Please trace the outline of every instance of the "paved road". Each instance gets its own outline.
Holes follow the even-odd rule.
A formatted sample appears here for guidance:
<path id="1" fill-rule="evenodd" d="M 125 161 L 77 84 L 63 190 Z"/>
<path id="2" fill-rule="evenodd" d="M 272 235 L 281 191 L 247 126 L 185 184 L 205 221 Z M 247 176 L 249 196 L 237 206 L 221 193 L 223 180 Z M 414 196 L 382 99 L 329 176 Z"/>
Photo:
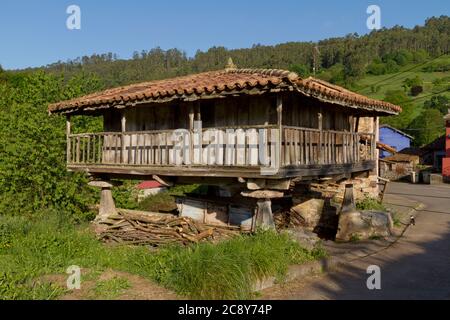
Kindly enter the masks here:
<path id="1" fill-rule="evenodd" d="M 450 185 L 433 186 L 393 183 L 389 185 L 388 193 L 402 196 L 424 203 L 426 208 L 418 214 L 416 226 L 409 228 L 403 237 L 398 242 L 388 249 L 374 255 L 354 262 L 343 271 L 315 277 L 310 279 L 291 282 L 281 287 L 269 289 L 263 293 L 262 299 L 450 299 Z M 368 276 L 366 270 L 369 265 L 378 265 L 381 269 L 381 290 L 368 290 L 366 284 Z"/>

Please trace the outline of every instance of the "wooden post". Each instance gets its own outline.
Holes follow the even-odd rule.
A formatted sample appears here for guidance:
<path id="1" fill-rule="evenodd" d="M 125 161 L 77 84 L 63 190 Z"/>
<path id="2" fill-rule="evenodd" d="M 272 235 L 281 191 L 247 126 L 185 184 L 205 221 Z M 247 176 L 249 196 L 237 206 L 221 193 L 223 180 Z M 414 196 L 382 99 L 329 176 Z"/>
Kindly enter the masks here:
<path id="1" fill-rule="evenodd" d="M 359 128 L 360 116 L 357 116 L 356 119 L 355 128 L 354 130 L 356 133 L 359 132 Z"/>
<path id="2" fill-rule="evenodd" d="M 355 156 L 355 145 L 354 126 L 354 119 L 353 115 L 350 115 L 349 117 L 350 129 L 350 134 L 351 132 L 350 139 L 350 157 L 349 161 L 353 163 L 357 162 L 356 161 Z"/>
<path id="3" fill-rule="evenodd" d="M 375 116 L 374 115 L 373 122 L 373 127 L 372 148 L 371 153 L 372 151 L 372 160 L 375 160 L 376 165 L 375 163 L 374 175 L 378 176 L 379 174 L 379 152 L 377 149 L 377 142 L 379 139 L 379 117 Z"/>
<path id="4" fill-rule="evenodd" d="M 282 97 L 283 96 L 279 95 L 277 97 L 277 122 L 279 133 L 278 149 L 279 147 L 278 153 L 280 161 L 281 161 L 282 157 L 282 149 L 283 134 L 282 130 L 283 130 L 282 122 L 283 102 Z M 281 163 L 281 165 L 284 165 L 284 163 Z"/>
<path id="5" fill-rule="evenodd" d="M 323 164 L 324 163 L 323 158 L 322 146 L 323 140 L 323 118 L 322 113 L 318 113 L 318 122 L 319 136 L 318 149 L 317 147 L 318 153 L 318 158 L 319 164 Z"/>
<path id="6" fill-rule="evenodd" d="M 125 141 L 126 123 L 126 115 L 125 111 L 122 112 L 121 123 L 121 149 L 120 160 L 121 164 L 124 164 L 125 160 L 125 150 L 126 152 Z"/>
<path id="7" fill-rule="evenodd" d="M 71 119 L 70 115 L 67 115 L 66 120 L 66 131 L 67 157 L 67 164 L 71 163 L 71 137 L 70 139 L 71 131 Z"/>
<path id="8" fill-rule="evenodd" d="M 190 164 L 193 164 L 194 160 L 194 146 L 193 142 L 194 126 L 195 112 L 193 103 L 190 103 L 189 106 L 189 121 L 190 143 L 189 147 L 190 149 Z"/>

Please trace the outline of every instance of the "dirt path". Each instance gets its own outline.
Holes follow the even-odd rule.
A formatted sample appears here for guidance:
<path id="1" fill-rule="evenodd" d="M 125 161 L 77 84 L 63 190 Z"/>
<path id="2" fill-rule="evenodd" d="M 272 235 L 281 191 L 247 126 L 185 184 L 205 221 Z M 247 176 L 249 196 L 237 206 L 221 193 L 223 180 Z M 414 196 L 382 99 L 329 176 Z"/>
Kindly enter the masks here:
<path id="1" fill-rule="evenodd" d="M 388 249 L 369 257 L 363 258 L 352 263 L 342 271 L 295 281 L 268 289 L 262 292 L 261 299 L 402 299 L 450 299 L 450 293 L 450 186 L 446 185 L 436 186 L 393 183 L 389 188 L 389 193 L 409 198 L 423 203 L 427 206 L 418 216 L 416 226 L 409 228 L 403 237 L 394 245 Z M 366 283 L 368 276 L 367 267 L 371 265 L 378 265 L 381 269 L 381 290 L 368 290 Z"/>
<path id="2" fill-rule="evenodd" d="M 108 270 L 100 274 L 94 276 L 84 269 L 81 274 L 87 274 L 84 280 L 82 279 L 80 290 L 73 290 L 61 296 L 59 300 L 102 300 L 106 299 L 119 300 L 174 300 L 181 299 L 174 292 L 162 287 L 147 279 L 139 276 L 123 272 Z M 41 278 L 40 281 L 50 282 L 62 288 L 66 288 L 67 275 L 49 275 Z M 99 284 L 103 284 L 103 287 L 99 287 Z"/>

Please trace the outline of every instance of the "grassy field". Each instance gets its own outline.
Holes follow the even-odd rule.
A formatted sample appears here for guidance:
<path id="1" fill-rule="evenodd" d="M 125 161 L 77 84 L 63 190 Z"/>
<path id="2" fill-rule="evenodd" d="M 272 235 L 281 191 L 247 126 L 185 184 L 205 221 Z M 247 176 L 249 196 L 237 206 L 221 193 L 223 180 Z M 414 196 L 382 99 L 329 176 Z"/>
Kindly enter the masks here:
<path id="1" fill-rule="evenodd" d="M 64 279 L 66 270 L 69 266 L 76 265 L 89 272 L 82 275 L 82 287 L 87 281 L 92 283 L 84 299 L 113 299 L 130 289 L 131 283 L 127 277 L 116 276 L 102 279 L 101 275 L 108 270 L 136 275 L 166 288 L 183 297 L 202 299 L 245 299 L 253 296 L 251 285 L 258 279 L 268 276 L 275 276 L 282 280 L 290 264 L 299 264 L 321 258 L 326 254 L 320 247 L 310 252 L 302 248 L 287 235 L 273 232 L 260 232 L 253 236 L 240 236 L 218 244 L 204 243 L 188 247 L 172 246 L 153 251 L 143 247 L 113 247 L 104 245 L 97 240 L 90 230 L 89 225 L 83 224 L 75 226 L 69 217 L 63 214 L 54 212 L 43 212 L 37 217 L 0 217 L 0 299 L 57 299 L 69 293 L 59 282 L 42 280 L 57 277 Z"/>
<path id="2" fill-rule="evenodd" d="M 411 79 L 417 76 L 423 80 L 423 87 L 424 91 L 421 94 L 414 98 L 414 117 L 418 116 L 422 111 L 424 102 L 432 97 L 424 98 L 436 92 L 432 92 L 434 87 L 433 83 L 436 79 L 440 79 L 450 77 L 450 72 L 424 72 L 423 68 L 430 64 L 427 64 L 408 65 L 401 68 L 398 73 L 381 75 L 377 76 L 373 75 L 367 75 L 362 79 L 358 81 L 357 86 L 355 90 L 359 93 L 377 99 L 383 100 L 387 92 L 391 90 L 403 90 L 403 82 L 409 78 Z M 450 56 L 446 55 L 434 60 L 433 63 L 448 63 L 450 66 Z M 445 94 L 441 94 L 450 97 L 450 93 L 448 90 Z"/>

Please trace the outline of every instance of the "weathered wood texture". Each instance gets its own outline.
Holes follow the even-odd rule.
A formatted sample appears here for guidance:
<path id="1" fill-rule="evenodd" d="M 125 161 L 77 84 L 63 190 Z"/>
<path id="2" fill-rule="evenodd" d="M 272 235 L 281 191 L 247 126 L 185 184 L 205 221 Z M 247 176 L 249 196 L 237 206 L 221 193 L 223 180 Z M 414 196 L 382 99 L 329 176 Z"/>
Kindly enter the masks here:
<path id="1" fill-rule="evenodd" d="M 307 165 L 351 164 L 374 159 L 373 144 L 367 138 L 371 134 L 364 134 L 356 133 L 293 127 L 282 127 L 281 147 L 278 141 L 278 129 L 267 127 L 258 128 L 218 129 L 205 129 L 200 132 L 178 131 L 161 131 L 126 133 L 114 133 L 76 134 L 69 136 L 69 143 L 73 150 L 70 154 L 69 164 L 93 164 L 131 166 L 189 166 L 194 165 L 232 167 L 277 167 Z"/>
<path id="2" fill-rule="evenodd" d="M 150 105 L 121 110 L 107 110 L 104 115 L 104 133 L 71 134 L 67 129 L 67 145 L 68 167 L 74 170 L 85 170 L 91 172 L 102 169 L 105 173 L 136 174 L 153 174 L 176 175 L 203 176 L 234 176 L 241 177 L 240 173 L 248 173 L 247 177 L 257 177 L 270 174 L 279 175 L 280 169 L 288 168 L 287 173 L 300 172 L 307 175 L 310 166 L 314 172 L 323 167 L 338 165 L 350 165 L 355 170 L 364 162 L 375 160 L 375 137 L 373 132 L 358 132 L 356 117 L 348 111 L 300 96 L 267 95 L 248 97 L 230 97 L 226 99 L 197 102 L 189 102 L 157 107 Z M 261 168 L 275 169 L 272 173 L 261 174 Z M 201 119 L 201 128 L 197 125 Z"/>

